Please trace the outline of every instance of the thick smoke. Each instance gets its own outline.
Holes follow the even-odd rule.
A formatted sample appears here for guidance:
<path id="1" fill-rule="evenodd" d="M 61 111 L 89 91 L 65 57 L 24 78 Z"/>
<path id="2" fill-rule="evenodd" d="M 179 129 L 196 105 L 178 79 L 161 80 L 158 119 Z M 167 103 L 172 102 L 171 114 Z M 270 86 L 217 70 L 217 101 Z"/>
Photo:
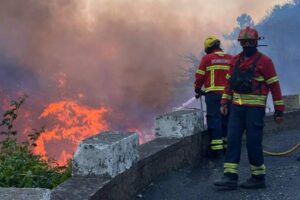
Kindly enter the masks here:
<path id="1" fill-rule="evenodd" d="M 21 93 L 27 93 L 30 97 L 26 103 L 28 112 L 26 116 L 32 120 L 25 125 L 36 125 L 38 116 L 48 104 L 68 99 L 75 101 L 88 106 L 98 108 L 103 105 L 110 110 L 105 117 L 112 129 L 122 129 L 131 128 L 148 129 L 153 127 L 154 115 L 170 110 L 171 104 L 175 98 L 188 90 L 192 93 L 193 84 L 186 88 L 180 88 L 178 81 L 186 79 L 181 55 L 192 52 L 199 52 L 203 39 L 209 35 L 221 34 L 232 28 L 233 20 L 242 11 L 248 11 L 258 18 L 262 16 L 267 8 L 274 4 L 274 0 L 267 0 L 263 2 L 257 0 L 250 3 L 231 0 L 221 7 L 218 1 L 205 1 L 165 0 L 136 1 L 102 0 L 56 0 L 46 1 L 28 0 L 24 1 L 16 0 L 0 0 L 0 92 L 2 101 L 16 98 Z"/>
<path id="2" fill-rule="evenodd" d="M 0 15 L 0 63 L 1 67 L 0 78 L 1 101 L 6 102 L 19 96 L 23 93 L 29 94 L 29 98 L 24 106 L 25 113 L 20 112 L 20 116 L 26 116 L 27 120 L 21 119 L 20 129 L 31 127 L 38 127 L 45 124 L 47 129 L 56 122 L 50 119 L 37 120 L 45 107 L 51 103 L 70 99 L 86 106 L 97 108 L 104 106 L 110 111 L 106 113 L 105 119 L 112 130 L 125 130 L 129 128 L 136 128 L 147 133 L 153 127 L 155 115 L 170 110 L 170 102 L 178 93 L 174 84 L 181 76 L 182 70 L 179 63 L 181 58 L 179 54 L 189 51 L 193 51 L 200 39 L 207 32 L 194 26 L 200 22 L 192 17 L 183 19 L 174 11 L 169 9 L 165 3 L 145 3 L 137 2 L 133 5 L 127 2 L 109 1 L 96 2 L 91 0 L 89 4 L 84 1 L 65 0 L 39 1 L 31 0 L 25 1 L 13 0 L 9 1 L 1 0 Z M 192 33 L 198 37 L 190 37 Z M 6 107 L 6 103 L 0 107 Z"/>
<path id="3" fill-rule="evenodd" d="M 45 105 L 51 102 L 60 100 L 64 98 L 70 98 L 79 101 L 78 94 L 83 94 L 82 103 L 94 106 L 104 105 L 112 110 L 110 118 L 119 118 L 123 121 L 115 123 L 127 126 L 134 126 L 149 117 L 149 112 L 153 113 L 165 108 L 173 95 L 172 85 L 179 73 L 176 57 L 173 50 L 180 49 L 187 37 L 176 16 L 169 12 L 162 12 L 164 8 L 160 5 L 153 6 L 153 11 L 145 10 L 146 17 L 140 18 L 139 14 L 140 10 L 129 7 L 124 4 L 104 4 L 105 8 L 98 13 L 90 13 L 92 19 L 88 18 L 86 7 L 78 1 L 58 1 L 1 1 L 0 18 L 1 69 L 1 87 L 10 90 L 17 90 L 29 93 L 29 96 L 38 96 Z M 157 15 L 161 15 L 159 21 L 150 20 Z"/>

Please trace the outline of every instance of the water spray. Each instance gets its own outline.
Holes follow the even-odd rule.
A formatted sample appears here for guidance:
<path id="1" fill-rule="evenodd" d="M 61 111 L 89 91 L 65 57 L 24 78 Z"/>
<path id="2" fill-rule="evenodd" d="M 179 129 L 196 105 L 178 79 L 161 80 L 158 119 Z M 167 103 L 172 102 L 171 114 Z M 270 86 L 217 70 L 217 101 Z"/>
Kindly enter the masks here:
<path id="1" fill-rule="evenodd" d="M 183 110 L 181 109 L 187 108 L 187 106 L 194 102 L 196 99 L 194 96 L 193 97 L 184 102 L 181 106 L 177 107 L 175 107 L 174 106 L 173 111 Z"/>
<path id="2" fill-rule="evenodd" d="M 175 107 L 174 106 L 173 111 L 178 111 L 184 109 L 197 109 L 199 110 L 198 108 L 192 108 L 186 107 L 189 105 L 195 101 L 195 100 L 199 99 L 200 101 L 200 110 L 201 112 L 204 117 L 205 110 L 204 112 L 203 108 L 202 95 L 200 95 L 196 97 L 194 96 L 192 97 L 186 101 L 180 106 L 179 107 Z M 203 118 L 202 123 L 202 127 L 205 127 L 205 122 Z"/>

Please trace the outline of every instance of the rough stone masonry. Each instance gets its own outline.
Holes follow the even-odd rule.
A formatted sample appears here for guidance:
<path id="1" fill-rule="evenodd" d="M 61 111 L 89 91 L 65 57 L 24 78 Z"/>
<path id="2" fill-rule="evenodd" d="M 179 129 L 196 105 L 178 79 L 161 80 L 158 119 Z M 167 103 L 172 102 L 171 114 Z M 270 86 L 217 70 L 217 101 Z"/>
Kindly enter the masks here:
<path id="1" fill-rule="evenodd" d="M 155 132 L 157 137 L 175 137 L 179 138 L 189 136 L 204 130 L 204 123 L 203 112 L 197 109 L 183 109 L 185 110 L 181 110 L 164 114 L 157 117 L 156 116 L 155 123 Z"/>
<path id="2" fill-rule="evenodd" d="M 100 134 L 90 137 L 82 141 L 75 152 L 72 165 L 73 165 L 73 175 L 78 175 L 82 176 L 91 175 L 99 175 L 103 176 L 114 177 L 128 169 L 137 161 L 139 156 L 137 148 L 138 144 L 138 137 L 137 133 L 131 132 L 126 132 L 113 131 L 109 132 L 104 132 Z"/>
<path id="3" fill-rule="evenodd" d="M 38 188 L 0 188 L 0 199 L 3 200 L 50 200 L 51 198 L 51 191 L 50 189 Z"/>

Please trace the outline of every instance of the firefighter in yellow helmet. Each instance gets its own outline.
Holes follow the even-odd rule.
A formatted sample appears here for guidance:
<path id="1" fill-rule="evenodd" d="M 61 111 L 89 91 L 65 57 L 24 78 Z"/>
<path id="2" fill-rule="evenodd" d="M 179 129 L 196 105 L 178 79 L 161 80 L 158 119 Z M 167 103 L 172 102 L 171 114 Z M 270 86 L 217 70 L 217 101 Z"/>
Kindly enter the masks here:
<path id="1" fill-rule="evenodd" d="M 208 130 L 211 138 L 209 156 L 212 157 L 217 157 L 221 156 L 226 146 L 225 142 L 227 133 L 227 120 L 228 116 L 221 115 L 220 110 L 220 102 L 225 84 L 226 80 L 226 75 L 229 71 L 229 64 L 232 57 L 228 54 L 224 53 L 220 47 L 220 41 L 216 36 L 211 36 L 206 38 L 204 42 L 204 49 L 207 55 L 203 57 L 197 70 L 195 76 L 195 88 L 196 98 L 203 94 L 201 89 L 204 85 L 206 108 L 207 106 L 207 116 L 206 114 Z"/>
<path id="2" fill-rule="evenodd" d="M 215 36 L 211 36 L 207 38 L 206 38 L 204 42 L 204 47 L 205 53 L 209 54 L 212 53 L 212 52 L 215 48 L 216 47 L 220 48 L 220 40 Z"/>

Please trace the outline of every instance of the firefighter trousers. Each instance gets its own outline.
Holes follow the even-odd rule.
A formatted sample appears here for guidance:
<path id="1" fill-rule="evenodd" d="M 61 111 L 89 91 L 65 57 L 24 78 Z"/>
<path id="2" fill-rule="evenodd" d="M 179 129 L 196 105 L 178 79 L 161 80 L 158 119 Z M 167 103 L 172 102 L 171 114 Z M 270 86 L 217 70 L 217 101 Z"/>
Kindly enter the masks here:
<path id="1" fill-rule="evenodd" d="M 206 107 L 207 113 L 206 117 L 207 121 L 208 130 L 210 134 L 211 140 L 211 150 L 215 151 L 222 150 L 227 147 L 226 146 L 227 128 L 228 116 L 225 116 L 220 113 L 220 103 L 222 95 L 223 94 L 215 93 L 210 92 L 212 93 L 207 93 L 205 96 Z"/>
<path id="2" fill-rule="evenodd" d="M 246 131 L 246 144 L 248 155 L 248 160 L 250 164 L 251 173 L 254 178 L 264 179 L 266 169 L 265 169 L 262 145 L 265 110 L 265 107 L 254 107 L 246 106 L 232 105 L 231 107 L 228 125 L 228 146 L 225 157 L 224 170 L 224 175 L 234 179 L 238 179 L 238 165 L 240 161 L 241 148 L 242 144 L 242 137 L 244 132 Z"/>

